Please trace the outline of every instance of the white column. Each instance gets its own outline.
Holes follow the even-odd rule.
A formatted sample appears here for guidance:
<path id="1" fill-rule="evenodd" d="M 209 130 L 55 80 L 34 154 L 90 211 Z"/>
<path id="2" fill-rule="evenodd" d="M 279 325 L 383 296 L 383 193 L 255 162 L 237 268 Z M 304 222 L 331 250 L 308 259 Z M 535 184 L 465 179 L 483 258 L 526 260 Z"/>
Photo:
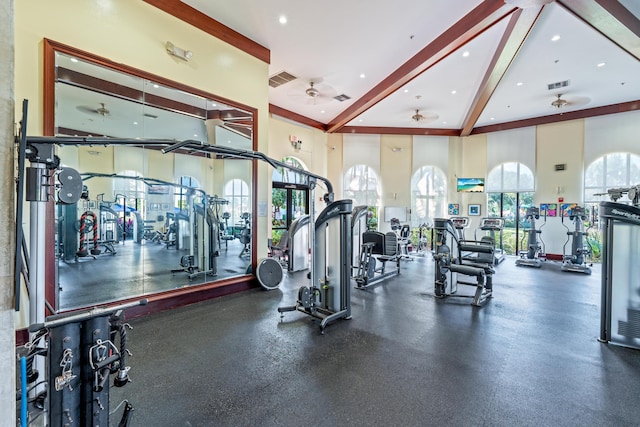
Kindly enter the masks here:
<path id="1" fill-rule="evenodd" d="M 15 383 L 16 368 L 15 355 L 15 316 L 13 304 L 15 236 L 15 207 L 14 162 L 14 75 L 14 0 L 0 0 L 0 70 L 0 170 L 2 174 L 0 181 L 0 233 L 3 237 L 4 244 L 0 245 L 0 344 L 0 370 L 2 377 L 0 384 L 0 412 L 6 425 L 16 425 L 15 410 L 16 406 Z"/>

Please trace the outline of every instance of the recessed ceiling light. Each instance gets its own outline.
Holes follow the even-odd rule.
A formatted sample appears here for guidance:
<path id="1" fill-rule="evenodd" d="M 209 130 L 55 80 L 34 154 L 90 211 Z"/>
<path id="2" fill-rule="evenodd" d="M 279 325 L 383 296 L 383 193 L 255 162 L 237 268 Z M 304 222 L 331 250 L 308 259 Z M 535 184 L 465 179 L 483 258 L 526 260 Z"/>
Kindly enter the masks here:
<path id="1" fill-rule="evenodd" d="M 359 119 L 359 122 L 363 122 L 363 119 Z"/>
<path id="2" fill-rule="evenodd" d="M 363 73 L 361 73 L 360 76 L 360 78 L 364 78 L 367 76 Z"/>
<path id="3" fill-rule="evenodd" d="M 491 117 L 490 120 L 493 121 L 495 120 L 495 117 Z"/>
<path id="4" fill-rule="evenodd" d="M 79 61 L 75 58 L 71 57 L 70 60 L 72 62 L 76 63 Z"/>
<path id="5" fill-rule="evenodd" d="M 408 89 L 404 89 L 404 93 L 408 93 L 410 91 Z"/>
<path id="6" fill-rule="evenodd" d="M 554 35 L 551 39 L 551 41 L 555 41 L 553 42 L 560 40 L 561 37 L 558 35 Z"/>
<path id="7" fill-rule="evenodd" d="M 607 64 L 604 62 L 600 62 L 602 63 L 598 63 L 597 66 L 598 67 L 603 67 Z"/>
<path id="8" fill-rule="evenodd" d="M 159 85 L 155 84 L 153 84 L 154 89 L 155 88 L 159 88 Z"/>
<path id="9" fill-rule="evenodd" d="M 286 24 L 287 22 L 287 17 L 285 15 L 281 15 L 279 18 L 280 25 L 281 24 Z"/>
<path id="10" fill-rule="evenodd" d="M 195 137 L 198 137 L 198 135 L 196 134 L 192 135 Z"/>
<path id="11" fill-rule="evenodd" d="M 325 113 L 325 110 L 321 110 L 320 113 L 323 114 Z"/>
<path id="12" fill-rule="evenodd" d="M 136 121 L 133 122 L 134 125 L 138 125 L 138 122 Z"/>
<path id="13" fill-rule="evenodd" d="M 451 94 L 455 94 L 458 92 L 456 90 L 452 90 L 451 93 Z"/>
<path id="14" fill-rule="evenodd" d="M 447 121 L 443 121 L 443 124 L 447 124 Z"/>
<path id="15" fill-rule="evenodd" d="M 518 81 L 517 86 L 522 86 L 523 84 L 523 82 L 519 82 Z"/>
<path id="16" fill-rule="evenodd" d="M 464 57 L 468 57 L 470 54 L 470 52 L 468 51 L 464 51 L 462 55 Z"/>

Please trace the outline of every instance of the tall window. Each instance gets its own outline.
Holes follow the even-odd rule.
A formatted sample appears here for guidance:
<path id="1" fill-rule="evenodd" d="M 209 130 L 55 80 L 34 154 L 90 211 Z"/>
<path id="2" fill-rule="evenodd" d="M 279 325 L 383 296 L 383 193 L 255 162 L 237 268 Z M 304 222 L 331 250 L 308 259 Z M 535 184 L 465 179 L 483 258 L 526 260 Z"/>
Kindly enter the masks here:
<path id="1" fill-rule="evenodd" d="M 249 188 L 246 182 L 240 179 L 232 179 L 225 184 L 224 191 L 224 196 L 229 202 L 229 207 L 231 216 L 230 220 L 231 224 L 242 223 L 242 214 L 245 212 L 251 212 L 251 207 L 249 201 Z"/>
<path id="2" fill-rule="evenodd" d="M 117 202 L 117 204 L 126 204 L 128 210 L 136 210 L 144 212 L 144 204 L 146 192 L 146 186 L 142 179 L 143 176 L 140 172 L 132 170 L 123 170 L 116 175 L 132 177 L 130 178 L 132 179 L 124 178 L 113 179 L 113 186 L 114 198 Z M 116 206 L 116 210 L 123 207 Z"/>
<path id="3" fill-rule="evenodd" d="M 534 186 L 534 177 L 532 172 L 525 164 L 513 162 L 507 162 L 496 167 L 488 174 L 486 188 L 488 193 L 487 216 L 504 217 L 504 227 L 499 244 L 501 249 L 507 254 L 517 254 L 524 247 L 523 237 L 531 224 L 524 221 L 527 208 L 533 206 Z"/>
<path id="4" fill-rule="evenodd" d="M 370 167 L 366 165 L 355 165 L 348 169 L 344 175 L 343 186 L 344 197 L 354 201 L 354 206 L 359 205 L 368 205 L 371 213 L 368 222 L 369 229 L 376 229 L 378 224 L 378 207 L 380 203 L 380 193 L 378 179 L 376 172 Z"/>
<path id="5" fill-rule="evenodd" d="M 430 223 L 434 218 L 446 216 L 446 199 L 447 191 L 446 176 L 440 169 L 434 166 L 423 166 L 415 172 L 411 179 L 412 211 L 412 226 L 416 227 L 424 223 Z"/>
<path id="6" fill-rule="evenodd" d="M 605 155 L 597 159 L 588 166 L 585 171 L 584 190 L 584 200 L 587 217 L 585 224 L 589 233 L 587 239 L 592 251 L 592 260 L 599 261 L 601 253 L 601 245 L 598 219 L 598 212 L 599 202 L 609 198 L 595 195 L 606 193 L 608 189 L 619 187 L 627 187 L 640 184 L 640 156 L 627 152 L 618 152 Z M 630 204 L 631 202 L 625 195 L 616 202 Z"/>
<path id="7" fill-rule="evenodd" d="M 195 189 L 200 188 L 200 184 L 195 178 L 188 176 L 182 176 L 178 182 L 179 185 L 174 193 L 175 201 L 175 207 L 186 213 L 188 209 L 188 194 L 191 189 Z M 201 201 L 201 197 L 197 195 L 196 200 L 194 200 L 194 203 Z"/>
<path id="8" fill-rule="evenodd" d="M 586 168 L 585 173 L 584 202 L 588 204 L 596 205 L 604 199 L 600 196 L 594 196 L 594 194 L 602 193 L 606 193 L 608 189 L 619 187 L 628 187 L 633 185 L 640 184 L 640 156 L 630 153 L 617 152 L 608 154 L 597 159 Z M 630 203 L 625 197 L 617 201 L 624 203 Z"/>

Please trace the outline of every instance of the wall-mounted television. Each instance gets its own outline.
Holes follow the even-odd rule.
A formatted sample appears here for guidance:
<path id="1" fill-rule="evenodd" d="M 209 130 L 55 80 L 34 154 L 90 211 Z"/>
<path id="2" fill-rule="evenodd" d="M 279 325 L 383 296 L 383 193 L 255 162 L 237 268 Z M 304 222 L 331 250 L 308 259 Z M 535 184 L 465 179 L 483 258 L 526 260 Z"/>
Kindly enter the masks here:
<path id="1" fill-rule="evenodd" d="M 457 192 L 484 192 L 485 184 L 485 178 L 457 178 Z"/>

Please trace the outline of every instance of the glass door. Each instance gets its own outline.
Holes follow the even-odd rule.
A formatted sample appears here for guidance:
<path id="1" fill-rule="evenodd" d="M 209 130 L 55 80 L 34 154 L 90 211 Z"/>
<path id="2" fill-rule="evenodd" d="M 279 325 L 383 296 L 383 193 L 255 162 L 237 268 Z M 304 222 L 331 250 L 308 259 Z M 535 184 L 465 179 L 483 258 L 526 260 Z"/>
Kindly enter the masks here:
<path id="1" fill-rule="evenodd" d="M 519 251 L 526 248 L 526 242 L 522 240 L 526 237 L 529 223 L 524 220 L 527 208 L 533 206 L 533 192 L 506 192 L 502 193 L 488 193 L 488 212 L 489 216 L 501 217 L 504 218 L 504 228 L 498 244 L 507 255 L 517 255 Z"/>
<path id="2" fill-rule="evenodd" d="M 277 245 L 284 230 L 288 230 L 292 222 L 303 215 L 308 214 L 309 191 L 307 186 L 302 185 L 282 184 L 274 182 L 272 192 L 272 244 Z"/>

